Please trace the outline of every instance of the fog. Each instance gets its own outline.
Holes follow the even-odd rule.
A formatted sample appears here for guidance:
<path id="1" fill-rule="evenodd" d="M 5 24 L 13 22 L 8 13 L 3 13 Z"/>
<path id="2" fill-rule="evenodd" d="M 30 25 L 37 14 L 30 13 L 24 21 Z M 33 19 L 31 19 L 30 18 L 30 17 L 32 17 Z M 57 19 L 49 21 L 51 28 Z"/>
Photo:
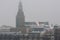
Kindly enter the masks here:
<path id="1" fill-rule="evenodd" d="M 23 9 L 25 16 L 25 20 L 28 21 L 47 21 L 51 24 L 60 24 L 60 17 L 59 19 L 60 15 L 60 0 L 21 0 L 22 1 Z M 15 20 L 16 21 L 15 19 L 17 18 L 15 18 L 18 11 L 18 5 L 20 0 L 4 0 L 0 0 L 0 26 L 3 25 L 15 26 L 16 24 Z"/>

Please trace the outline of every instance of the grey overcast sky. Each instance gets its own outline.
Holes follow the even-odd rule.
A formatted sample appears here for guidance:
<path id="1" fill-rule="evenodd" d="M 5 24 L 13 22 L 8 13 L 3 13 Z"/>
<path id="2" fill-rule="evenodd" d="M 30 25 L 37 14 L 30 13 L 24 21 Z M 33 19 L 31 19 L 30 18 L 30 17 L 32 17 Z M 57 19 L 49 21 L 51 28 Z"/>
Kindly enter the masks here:
<path id="1" fill-rule="evenodd" d="M 22 1 L 23 9 L 25 16 L 26 21 L 47 21 L 54 24 L 60 24 L 60 0 L 20 0 Z M 15 18 L 18 10 L 18 6 L 19 0 L 0 0 L 0 26 L 3 25 L 15 26 L 16 22 L 15 24 L 16 19 L 15 21 L 16 18 Z"/>

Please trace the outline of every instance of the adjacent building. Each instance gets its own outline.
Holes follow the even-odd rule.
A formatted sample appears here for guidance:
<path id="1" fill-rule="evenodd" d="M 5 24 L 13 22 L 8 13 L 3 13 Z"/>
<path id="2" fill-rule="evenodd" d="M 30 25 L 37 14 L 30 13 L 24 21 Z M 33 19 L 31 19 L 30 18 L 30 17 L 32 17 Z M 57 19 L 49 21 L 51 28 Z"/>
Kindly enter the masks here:
<path id="1" fill-rule="evenodd" d="M 15 27 L 3 25 L 0 27 L 0 32 L 10 32 L 10 29 Z"/>
<path id="2" fill-rule="evenodd" d="M 49 30 L 50 28 L 50 26 L 48 22 L 39 22 L 39 26 L 44 28 L 45 30 Z"/>
<path id="3" fill-rule="evenodd" d="M 50 31 L 45 31 L 44 35 L 43 33 L 43 38 L 41 39 L 46 40 L 54 40 L 54 30 L 52 29 L 48 30 Z"/>
<path id="4" fill-rule="evenodd" d="M 38 25 L 38 22 L 25 22 L 26 32 L 29 33 L 33 32 L 31 33 L 35 32 L 40 33 L 44 31 L 44 29 L 45 31 L 44 26 L 42 26 Z"/>
<path id="5" fill-rule="evenodd" d="M 53 40 L 60 40 L 60 26 L 59 25 L 55 25 L 54 28 L 54 37 L 55 39 Z"/>
<path id="6" fill-rule="evenodd" d="M 29 33 L 32 31 L 31 28 L 32 27 L 36 27 L 34 26 L 38 27 L 37 26 L 36 22 L 25 22 L 25 25 L 24 23 L 26 30 L 26 32 Z"/>

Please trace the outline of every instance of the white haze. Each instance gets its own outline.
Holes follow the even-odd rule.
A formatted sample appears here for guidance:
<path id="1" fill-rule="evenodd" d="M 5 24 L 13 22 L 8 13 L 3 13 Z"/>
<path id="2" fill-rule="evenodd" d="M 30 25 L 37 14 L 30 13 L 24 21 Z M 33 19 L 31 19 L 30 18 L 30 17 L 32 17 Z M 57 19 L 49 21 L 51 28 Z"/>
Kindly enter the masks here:
<path id="1" fill-rule="evenodd" d="M 60 24 L 60 0 L 20 0 L 22 1 L 23 9 L 25 16 L 26 21 L 48 21 L 51 25 L 51 23 L 54 24 Z M 18 6 L 19 0 L 0 0 L 0 26 L 3 25 L 15 26 L 17 24 L 15 23 L 16 19 L 15 21 L 16 17 L 15 19 L 18 9 Z"/>

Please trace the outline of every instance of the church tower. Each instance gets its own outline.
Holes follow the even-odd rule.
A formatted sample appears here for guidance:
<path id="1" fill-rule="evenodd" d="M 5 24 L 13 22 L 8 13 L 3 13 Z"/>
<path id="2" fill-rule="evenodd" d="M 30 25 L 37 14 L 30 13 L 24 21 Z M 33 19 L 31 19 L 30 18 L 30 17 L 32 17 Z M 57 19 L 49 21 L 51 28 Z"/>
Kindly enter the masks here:
<path id="1" fill-rule="evenodd" d="M 16 16 L 16 28 L 17 28 L 21 31 L 25 30 L 22 28 L 26 28 L 24 26 L 25 18 L 23 10 L 21 1 L 20 0 L 18 8 L 18 12 Z"/>

